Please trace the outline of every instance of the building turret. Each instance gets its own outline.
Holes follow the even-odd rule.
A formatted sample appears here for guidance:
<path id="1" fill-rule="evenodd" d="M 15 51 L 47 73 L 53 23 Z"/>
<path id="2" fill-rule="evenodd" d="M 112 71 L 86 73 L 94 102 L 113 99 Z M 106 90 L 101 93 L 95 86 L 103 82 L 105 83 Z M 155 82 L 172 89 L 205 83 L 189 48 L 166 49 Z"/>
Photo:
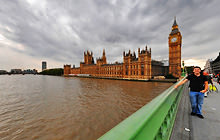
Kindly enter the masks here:
<path id="1" fill-rule="evenodd" d="M 100 56 L 97 60 L 97 64 L 100 65 L 107 64 L 107 62 L 105 54 L 105 49 L 103 49 L 103 55 L 100 59 Z"/>
<path id="2" fill-rule="evenodd" d="M 176 21 L 176 17 L 174 17 L 174 22 L 172 26 L 172 30 L 170 34 L 173 35 L 179 33 L 180 35 L 180 33 L 177 22 Z"/>
<path id="3" fill-rule="evenodd" d="M 84 63 L 87 64 L 94 64 L 93 53 L 93 52 L 90 53 L 87 49 L 87 53 L 84 52 Z"/>
<path id="4" fill-rule="evenodd" d="M 105 49 L 103 49 L 103 56 L 105 56 Z"/>
<path id="5" fill-rule="evenodd" d="M 103 49 L 103 57 L 102 55 L 103 64 L 107 64 L 107 60 L 105 54 L 105 49 Z"/>
<path id="6" fill-rule="evenodd" d="M 136 59 L 136 55 L 134 50 L 133 55 Z"/>

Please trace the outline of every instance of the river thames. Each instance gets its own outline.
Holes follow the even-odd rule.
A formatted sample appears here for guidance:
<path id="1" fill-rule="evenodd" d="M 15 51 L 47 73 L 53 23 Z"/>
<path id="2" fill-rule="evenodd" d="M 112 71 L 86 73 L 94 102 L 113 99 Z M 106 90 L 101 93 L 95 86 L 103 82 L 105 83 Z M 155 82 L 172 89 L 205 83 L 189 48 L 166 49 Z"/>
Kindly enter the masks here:
<path id="1" fill-rule="evenodd" d="M 166 89 L 172 85 L 172 83 L 143 82 L 112 80 L 81 78 L 69 78 L 54 76 L 28 75 L 0 75 L 0 140 L 29 140 L 34 139 L 43 140 L 47 140 L 51 139 L 56 140 L 95 140 L 147 103 L 157 96 Z"/>

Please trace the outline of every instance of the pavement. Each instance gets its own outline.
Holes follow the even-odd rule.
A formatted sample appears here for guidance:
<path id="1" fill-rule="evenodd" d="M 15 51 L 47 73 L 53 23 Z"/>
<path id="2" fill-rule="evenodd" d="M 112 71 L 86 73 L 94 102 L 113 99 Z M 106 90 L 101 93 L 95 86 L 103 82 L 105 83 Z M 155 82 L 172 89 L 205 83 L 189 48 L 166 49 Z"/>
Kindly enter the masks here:
<path id="1" fill-rule="evenodd" d="M 192 127 L 193 131 L 192 136 L 193 140 L 220 140 L 220 91 L 217 92 L 219 93 L 213 92 L 211 92 L 208 96 L 207 98 L 204 98 L 203 109 L 202 108 L 203 116 L 206 118 L 202 119 L 201 119 L 195 116 L 192 116 Z M 219 90 L 220 90 L 220 86 L 216 83 L 214 83 L 218 89 Z"/>
<path id="2" fill-rule="evenodd" d="M 210 93 L 207 98 L 204 98 L 203 109 L 202 108 L 204 119 L 199 118 L 196 116 L 192 116 L 190 115 L 191 111 L 191 107 L 188 94 L 189 92 L 188 86 L 187 84 L 184 88 L 184 92 L 183 94 L 179 105 L 177 114 L 172 134 L 170 140 L 220 140 L 220 91 L 218 91 L 218 93 L 214 92 Z M 214 83 L 218 89 L 219 90 L 220 90 L 220 86 L 216 83 Z"/>

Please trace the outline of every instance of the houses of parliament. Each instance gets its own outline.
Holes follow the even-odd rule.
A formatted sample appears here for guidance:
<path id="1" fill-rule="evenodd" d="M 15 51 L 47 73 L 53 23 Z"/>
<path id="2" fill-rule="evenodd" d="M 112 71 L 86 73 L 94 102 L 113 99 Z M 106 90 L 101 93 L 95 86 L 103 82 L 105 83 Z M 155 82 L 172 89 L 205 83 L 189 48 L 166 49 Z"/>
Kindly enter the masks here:
<path id="1" fill-rule="evenodd" d="M 95 64 L 93 56 L 93 53 L 88 51 L 84 52 L 84 62 L 80 62 L 80 67 L 76 68 L 75 67 L 75 66 L 71 68 L 71 65 L 64 65 L 64 76 L 75 75 L 85 74 L 90 75 L 96 77 L 107 77 L 111 78 L 132 79 L 150 79 L 154 77 L 155 76 L 162 76 L 166 75 L 171 74 L 175 77 L 179 78 L 181 75 L 181 51 L 182 37 L 177 24 L 176 19 L 174 19 L 174 21 L 171 32 L 170 33 L 168 38 L 169 50 L 169 66 L 164 66 L 162 62 L 153 60 L 151 58 L 151 48 L 148 48 L 147 46 L 143 49 L 138 48 L 138 52 L 137 57 L 134 51 L 133 54 L 130 50 L 127 52 L 123 52 L 123 63 L 119 63 L 117 62 L 113 64 L 108 64 L 107 61 L 106 55 L 104 49 L 103 52 L 102 57 L 97 59 Z"/>

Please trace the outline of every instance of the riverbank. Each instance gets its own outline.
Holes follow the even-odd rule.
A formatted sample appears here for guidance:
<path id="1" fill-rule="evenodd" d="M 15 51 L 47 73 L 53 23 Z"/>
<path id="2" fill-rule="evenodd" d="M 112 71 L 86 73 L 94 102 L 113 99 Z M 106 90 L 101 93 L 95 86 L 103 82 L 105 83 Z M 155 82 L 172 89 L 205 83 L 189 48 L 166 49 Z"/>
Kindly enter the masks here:
<path id="1" fill-rule="evenodd" d="M 159 82 L 172 83 L 176 83 L 177 81 L 177 79 L 134 79 L 122 78 L 108 77 L 103 77 L 89 76 L 81 76 L 70 75 L 66 76 L 63 77 L 72 77 L 83 78 L 87 78 L 102 79 L 115 80 L 119 80 L 132 81 L 147 82 Z"/>

